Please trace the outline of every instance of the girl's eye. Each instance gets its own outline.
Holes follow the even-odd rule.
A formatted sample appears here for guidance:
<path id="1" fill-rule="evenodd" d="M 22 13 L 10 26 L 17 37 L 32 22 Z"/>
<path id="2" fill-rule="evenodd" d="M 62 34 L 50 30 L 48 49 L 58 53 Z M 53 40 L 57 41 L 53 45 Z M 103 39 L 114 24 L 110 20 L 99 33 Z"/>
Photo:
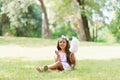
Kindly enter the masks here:
<path id="1" fill-rule="evenodd" d="M 67 43 L 64 41 L 59 41 L 59 43 Z"/>
<path id="2" fill-rule="evenodd" d="M 62 41 L 58 42 L 61 43 L 62 43 Z"/>

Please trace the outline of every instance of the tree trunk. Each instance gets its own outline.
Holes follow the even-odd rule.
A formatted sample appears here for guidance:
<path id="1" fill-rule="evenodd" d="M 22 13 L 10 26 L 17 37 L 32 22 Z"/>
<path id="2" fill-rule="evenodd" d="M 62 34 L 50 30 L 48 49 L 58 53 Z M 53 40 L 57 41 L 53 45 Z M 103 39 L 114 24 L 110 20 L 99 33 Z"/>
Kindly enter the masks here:
<path id="1" fill-rule="evenodd" d="M 78 40 L 85 41 L 86 39 L 85 33 L 83 27 L 83 26 L 82 22 L 83 23 L 81 19 L 78 19 L 78 26 L 81 27 L 77 30 L 79 30 L 78 35 L 80 39 Z"/>
<path id="2" fill-rule="evenodd" d="M 43 0 L 39 0 L 40 4 L 41 2 L 41 7 L 43 11 L 42 18 L 42 38 L 50 38 L 50 32 L 48 20 L 47 14 L 45 6 L 43 2 Z"/>
<path id="3" fill-rule="evenodd" d="M 83 23 L 83 27 L 85 32 L 86 40 L 86 41 L 90 41 L 90 34 L 89 30 L 87 17 L 81 14 L 82 19 Z"/>
<path id="4" fill-rule="evenodd" d="M 16 36 L 19 37 L 17 36 L 22 37 L 20 36 L 24 37 L 25 35 L 25 33 L 24 28 L 17 27 L 15 28 L 16 30 Z"/>
<path id="5" fill-rule="evenodd" d="M 3 15 L 2 13 L 2 36 L 5 36 L 6 34 L 6 26 L 7 20 L 5 12 Z"/>
<path id="6" fill-rule="evenodd" d="M 83 22 L 83 28 L 85 33 L 86 39 L 86 41 L 90 41 L 91 38 L 90 35 L 88 24 L 87 16 L 85 14 L 81 14 L 82 24 Z M 77 2 L 78 2 L 80 6 L 82 6 L 81 10 L 82 9 L 83 12 L 85 10 L 84 5 L 85 5 L 84 2 L 86 0 L 77 0 Z"/>
<path id="7" fill-rule="evenodd" d="M 83 29 L 82 20 L 81 21 L 78 17 L 77 19 L 77 25 L 75 25 L 74 21 L 70 20 L 71 22 L 72 27 L 76 30 L 78 39 L 81 41 L 87 40 L 85 38 L 85 34 Z"/>

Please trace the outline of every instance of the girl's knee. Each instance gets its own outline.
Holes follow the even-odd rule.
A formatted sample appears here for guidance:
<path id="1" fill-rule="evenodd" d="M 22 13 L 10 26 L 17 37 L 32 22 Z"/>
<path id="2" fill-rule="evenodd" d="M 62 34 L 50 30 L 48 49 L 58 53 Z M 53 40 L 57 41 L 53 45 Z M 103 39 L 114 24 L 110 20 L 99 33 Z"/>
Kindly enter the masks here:
<path id="1" fill-rule="evenodd" d="M 59 61 L 55 62 L 58 64 L 61 64 L 61 62 Z"/>

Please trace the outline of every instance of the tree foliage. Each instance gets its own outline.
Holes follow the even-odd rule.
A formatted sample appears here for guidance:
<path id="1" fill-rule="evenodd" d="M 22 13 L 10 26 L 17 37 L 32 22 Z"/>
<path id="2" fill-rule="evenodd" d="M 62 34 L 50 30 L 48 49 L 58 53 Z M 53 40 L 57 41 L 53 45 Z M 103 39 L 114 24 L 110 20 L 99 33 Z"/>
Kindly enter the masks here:
<path id="1" fill-rule="evenodd" d="M 66 21 L 68 22 L 63 22 L 65 23 L 61 26 L 55 25 L 57 27 L 52 28 L 52 38 L 54 39 L 60 37 L 62 36 L 60 35 L 63 35 L 68 36 L 71 40 L 72 38 L 72 36 L 77 36 L 77 34 L 74 29 L 70 27 L 70 22 Z M 66 23 L 67 23 L 67 24 L 66 25 Z"/>
<path id="2" fill-rule="evenodd" d="M 4 1 L 0 1 L 2 2 L 2 6 L 1 10 L 2 10 L 1 14 L 5 13 L 5 15 L 6 13 L 9 19 L 10 27 L 10 29 L 9 27 L 11 33 L 17 36 L 25 36 L 40 37 L 41 35 L 41 23 L 42 25 L 41 20 L 41 16 L 42 12 L 39 6 L 37 6 L 35 2 L 32 0 L 2 0 Z"/>
<path id="3" fill-rule="evenodd" d="M 120 8 L 117 8 L 116 11 L 116 16 L 114 20 L 112 20 L 111 24 L 109 26 L 110 31 L 114 34 L 114 36 L 118 37 L 117 38 L 117 42 L 118 40 L 120 43 Z"/>
<path id="4" fill-rule="evenodd" d="M 28 12 L 28 8 L 33 2 L 33 0 L 3 0 L 2 3 L 3 5 L 1 9 L 2 11 L 2 13 L 6 13 L 9 18 L 10 18 L 11 26 L 20 27 L 21 26 L 21 22 L 24 24 L 25 21 L 23 19 L 23 14 Z"/>
<path id="5" fill-rule="evenodd" d="M 70 37 L 73 35 L 77 36 L 76 35 L 76 31 L 78 36 L 78 34 L 77 30 L 75 30 L 75 27 L 77 27 L 78 23 L 77 19 L 78 20 L 82 21 L 80 22 L 79 22 L 83 27 L 87 25 L 86 24 L 88 24 L 87 28 L 84 29 L 90 30 L 90 36 L 92 36 L 94 32 L 96 31 L 96 36 L 93 36 L 93 38 L 97 36 L 101 41 L 107 41 L 105 40 L 105 36 L 100 36 L 101 34 L 106 32 L 107 35 L 111 35 L 111 31 L 117 39 L 119 42 L 120 36 L 120 25 L 119 27 L 120 19 L 120 1 L 118 0 L 37 0 L 39 1 L 43 1 L 45 2 L 45 6 L 46 8 L 49 21 L 49 25 L 51 30 L 52 36 L 52 38 L 56 38 L 62 35 L 62 34 L 66 35 Z M 0 18 L 1 20 L 3 16 L 2 16 L 3 14 L 7 15 L 6 20 L 7 18 L 7 22 L 6 26 L 7 32 L 9 32 L 17 36 L 37 37 L 39 37 L 41 36 L 42 24 L 42 16 L 41 16 L 43 11 L 42 7 L 37 5 L 35 1 L 36 0 L 0 0 Z M 116 17 L 111 22 L 110 16 L 108 16 L 110 12 L 116 11 Z M 75 25 L 74 29 L 70 23 L 70 18 L 71 20 L 72 18 Z M 0 36 L 2 33 L 2 26 L 0 26 Z M 81 17 L 85 17 L 86 18 L 85 22 L 81 19 L 84 19 Z M 4 21 L 0 20 L 0 24 L 4 23 L 2 22 Z M 97 25 L 96 26 L 96 22 L 101 23 Z M 82 24 L 82 22 L 85 23 L 85 25 Z M 82 28 L 78 28 L 76 29 L 81 29 Z M 89 33 L 85 34 L 88 35 L 88 34 Z M 91 30 L 96 30 L 94 31 Z M 52 28 L 51 26 L 52 24 Z"/>

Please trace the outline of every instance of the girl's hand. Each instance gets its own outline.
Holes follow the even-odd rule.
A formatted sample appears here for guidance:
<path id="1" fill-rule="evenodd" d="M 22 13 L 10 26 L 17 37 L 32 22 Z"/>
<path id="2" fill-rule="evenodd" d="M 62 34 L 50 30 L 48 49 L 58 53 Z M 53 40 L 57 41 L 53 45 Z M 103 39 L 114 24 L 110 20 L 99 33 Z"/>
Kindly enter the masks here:
<path id="1" fill-rule="evenodd" d="M 56 50 L 55 49 L 55 53 L 58 57 L 59 56 L 59 52 Z"/>
<path id="2" fill-rule="evenodd" d="M 56 53 L 57 57 L 55 61 L 58 62 L 56 61 L 60 61 L 60 56 L 58 51 L 56 49 L 55 51 L 55 55 Z"/>

